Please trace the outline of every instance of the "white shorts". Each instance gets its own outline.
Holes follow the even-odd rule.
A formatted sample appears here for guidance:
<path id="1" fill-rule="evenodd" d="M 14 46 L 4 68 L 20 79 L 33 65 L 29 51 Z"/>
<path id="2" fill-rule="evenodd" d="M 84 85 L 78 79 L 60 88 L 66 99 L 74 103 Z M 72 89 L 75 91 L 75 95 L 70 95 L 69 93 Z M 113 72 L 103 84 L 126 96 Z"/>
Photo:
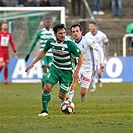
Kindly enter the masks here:
<path id="1" fill-rule="evenodd" d="M 92 70 L 88 69 L 90 70 L 84 69 L 81 68 L 80 75 L 80 81 L 81 87 L 86 88 L 88 89 L 90 85 L 92 74 Z"/>

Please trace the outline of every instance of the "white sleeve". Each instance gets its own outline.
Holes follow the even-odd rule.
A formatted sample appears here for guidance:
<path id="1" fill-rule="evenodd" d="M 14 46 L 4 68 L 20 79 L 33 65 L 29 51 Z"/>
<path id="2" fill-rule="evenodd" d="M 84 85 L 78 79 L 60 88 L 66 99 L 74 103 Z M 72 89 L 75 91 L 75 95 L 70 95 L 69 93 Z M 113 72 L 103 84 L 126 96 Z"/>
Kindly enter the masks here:
<path id="1" fill-rule="evenodd" d="M 100 64 L 103 64 L 104 59 L 104 55 L 103 50 L 97 42 L 91 39 L 87 38 L 86 37 L 86 42 L 88 46 L 89 46 L 93 49 L 97 51 L 99 55 L 99 58 Z"/>
<path id="2" fill-rule="evenodd" d="M 106 43 L 109 41 L 106 35 L 106 34 L 103 33 L 103 42 Z"/>

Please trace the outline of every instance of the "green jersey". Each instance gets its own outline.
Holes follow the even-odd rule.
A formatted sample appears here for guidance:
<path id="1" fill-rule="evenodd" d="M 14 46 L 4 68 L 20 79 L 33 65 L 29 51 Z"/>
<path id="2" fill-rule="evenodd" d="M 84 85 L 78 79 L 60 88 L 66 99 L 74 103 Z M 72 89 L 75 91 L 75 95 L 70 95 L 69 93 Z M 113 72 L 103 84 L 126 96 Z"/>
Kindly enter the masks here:
<path id="1" fill-rule="evenodd" d="M 38 51 L 41 52 L 39 51 L 43 50 L 44 46 L 45 46 L 48 39 L 54 36 L 53 28 L 52 30 L 50 27 L 50 30 L 46 30 L 45 28 L 42 29 L 37 32 L 37 33 L 33 43 L 32 44 L 29 51 L 29 54 L 31 54 L 31 53 L 36 45 L 36 44 L 38 41 L 39 39 L 40 41 L 40 47 Z M 52 56 L 52 52 L 50 48 L 49 51 L 48 51 L 46 56 Z"/>
<path id="2" fill-rule="evenodd" d="M 72 64 L 73 65 L 72 59 L 73 61 L 73 56 L 79 57 L 79 56 L 81 53 L 81 51 L 74 42 L 69 39 L 70 38 L 65 37 L 65 39 L 62 43 L 58 44 L 55 37 L 53 38 L 51 38 L 49 39 L 44 47 L 44 50 L 47 51 L 50 49 L 52 49 L 53 57 L 53 62 L 52 66 L 53 65 L 57 68 L 65 70 L 72 70 L 73 68 Z"/>

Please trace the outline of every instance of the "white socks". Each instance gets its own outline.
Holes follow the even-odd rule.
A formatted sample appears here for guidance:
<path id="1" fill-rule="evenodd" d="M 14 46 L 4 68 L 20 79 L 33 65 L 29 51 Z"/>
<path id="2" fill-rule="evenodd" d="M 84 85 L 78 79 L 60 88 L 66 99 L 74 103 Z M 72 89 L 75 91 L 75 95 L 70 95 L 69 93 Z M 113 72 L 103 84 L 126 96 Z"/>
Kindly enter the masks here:
<path id="1" fill-rule="evenodd" d="M 69 96 L 68 97 L 70 101 L 72 101 L 74 94 L 74 90 L 73 90 L 69 92 Z"/>

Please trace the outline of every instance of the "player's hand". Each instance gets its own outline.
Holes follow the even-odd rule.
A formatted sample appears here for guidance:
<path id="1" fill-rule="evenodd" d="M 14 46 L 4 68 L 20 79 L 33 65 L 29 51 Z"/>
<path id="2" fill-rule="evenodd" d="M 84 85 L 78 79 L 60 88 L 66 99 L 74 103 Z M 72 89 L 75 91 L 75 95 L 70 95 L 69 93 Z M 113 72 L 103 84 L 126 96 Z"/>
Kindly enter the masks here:
<path id="1" fill-rule="evenodd" d="M 25 73 L 26 72 L 34 66 L 34 63 L 32 63 L 25 69 Z"/>
<path id="2" fill-rule="evenodd" d="M 100 69 L 102 73 L 104 70 L 104 65 L 102 64 L 100 64 Z"/>
<path id="3" fill-rule="evenodd" d="M 98 69 L 98 75 L 101 77 L 104 70 L 104 65 L 102 64 L 100 64 L 100 69 Z"/>
<path id="4" fill-rule="evenodd" d="M 25 56 L 25 62 L 27 62 L 30 56 L 30 54 L 27 54 L 26 58 Z"/>
<path id="5" fill-rule="evenodd" d="M 14 57 L 17 58 L 18 58 L 18 53 L 16 52 L 14 52 Z"/>

